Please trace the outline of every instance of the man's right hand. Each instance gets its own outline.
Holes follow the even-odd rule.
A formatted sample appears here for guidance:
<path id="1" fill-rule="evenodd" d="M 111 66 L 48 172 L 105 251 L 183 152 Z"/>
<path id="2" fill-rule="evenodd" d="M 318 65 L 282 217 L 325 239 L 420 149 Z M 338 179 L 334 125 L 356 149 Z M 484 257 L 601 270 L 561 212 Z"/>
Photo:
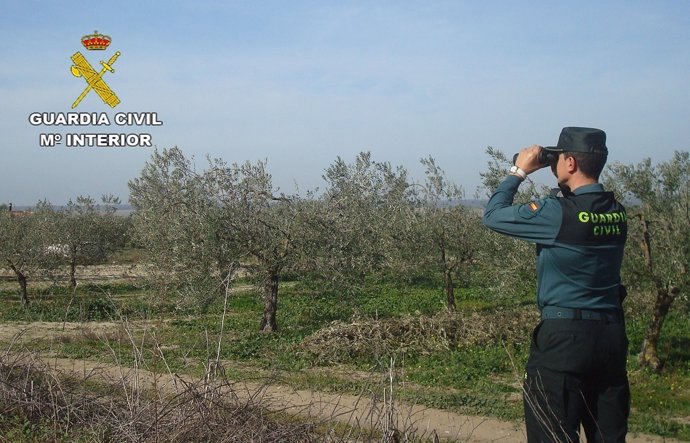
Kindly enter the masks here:
<path id="1" fill-rule="evenodd" d="M 531 173 L 548 165 L 541 165 L 538 158 L 542 147 L 538 145 L 532 145 L 532 146 L 525 148 L 520 151 L 516 160 L 515 165 L 522 169 L 527 174 Z"/>

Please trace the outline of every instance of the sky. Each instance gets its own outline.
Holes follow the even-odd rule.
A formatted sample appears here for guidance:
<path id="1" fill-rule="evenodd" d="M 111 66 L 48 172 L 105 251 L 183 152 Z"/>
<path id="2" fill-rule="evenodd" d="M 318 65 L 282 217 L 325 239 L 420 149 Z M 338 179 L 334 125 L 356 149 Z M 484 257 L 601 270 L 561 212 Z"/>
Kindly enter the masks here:
<path id="1" fill-rule="evenodd" d="M 323 173 L 338 156 L 351 163 L 360 151 L 370 151 L 373 159 L 405 167 L 416 181 L 424 178 L 420 158 L 432 155 L 450 179 L 464 188 L 467 198 L 473 197 L 488 160 L 485 150 L 489 145 L 510 154 L 532 144 L 554 145 L 563 126 L 598 127 L 608 132 L 609 162 L 636 163 L 650 156 L 654 163 L 669 160 L 675 150 L 690 150 L 690 2 L 680 1 L 373 1 L 122 1 L 91 4 L 73 1 L 0 0 L 0 202 L 31 206 L 43 198 L 60 205 L 81 195 L 113 194 L 128 202 L 128 181 L 138 176 L 154 150 L 178 146 L 202 170 L 208 156 L 234 162 L 266 160 L 275 186 L 287 192 L 323 187 Z M 28 115 L 35 113 L 106 113 L 110 120 L 119 112 L 155 112 L 161 126 L 33 126 Z M 95 133 L 150 133 L 154 147 L 41 147 L 41 133 Z M 75 110 L 71 105 L 88 84 L 70 73 L 71 56 L 79 50 L 96 70 L 117 51 L 122 54 L 102 78 L 122 103 L 111 109 L 91 90 Z M 106 51 L 86 51 L 79 40 L 95 30 L 112 38 Z M 536 181 L 550 184 L 554 179 L 545 170 L 535 174 Z"/>

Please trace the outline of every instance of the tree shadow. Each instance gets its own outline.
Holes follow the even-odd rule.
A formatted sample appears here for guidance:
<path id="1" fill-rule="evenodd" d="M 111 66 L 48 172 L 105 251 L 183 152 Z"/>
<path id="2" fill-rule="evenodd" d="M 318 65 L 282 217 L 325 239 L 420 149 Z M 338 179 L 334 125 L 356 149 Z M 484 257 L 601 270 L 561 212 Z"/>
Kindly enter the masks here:
<path id="1" fill-rule="evenodd" d="M 688 364 L 690 361 L 690 337 L 669 337 L 663 353 L 664 354 L 665 366 L 668 369 L 687 369 L 690 365 Z"/>

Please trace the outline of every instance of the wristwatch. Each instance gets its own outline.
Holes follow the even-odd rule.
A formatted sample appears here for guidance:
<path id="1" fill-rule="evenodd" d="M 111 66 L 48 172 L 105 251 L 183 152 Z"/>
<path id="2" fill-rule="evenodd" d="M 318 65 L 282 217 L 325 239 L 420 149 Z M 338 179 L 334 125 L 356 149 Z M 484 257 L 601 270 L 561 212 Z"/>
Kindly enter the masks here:
<path id="1" fill-rule="evenodd" d="M 523 180 L 525 180 L 527 176 L 526 172 L 520 168 L 516 165 L 513 165 L 509 170 L 511 174 L 514 174 L 519 176 Z"/>

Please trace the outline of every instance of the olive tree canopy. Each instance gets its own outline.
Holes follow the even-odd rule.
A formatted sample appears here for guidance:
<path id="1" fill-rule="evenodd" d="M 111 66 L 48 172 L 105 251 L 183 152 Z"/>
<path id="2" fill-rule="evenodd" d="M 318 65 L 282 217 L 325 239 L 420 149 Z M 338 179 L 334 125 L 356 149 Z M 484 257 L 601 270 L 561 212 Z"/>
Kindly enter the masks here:
<path id="1" fill-rule="evenodd" d="M 662 362 L 658 353 L 658 344 L 664 320 L 675 300 L 681 297 L 687 297 L 690 286 L 690 153 L 686 152 L 676 152 L 671 160 L 653 165 L 649 158 L 636 165 L 612 164 L 604 177 L 607 187 L 616 191 L 625 200 L 628 217 L 628 245 L 625 258 L 626 281 L 638 287 L 650 285 L 655 294 L 655 301 L 650 322 L 639 356 L 639 363 L 656 371 L 662 370 Z"/>
<path id="2" fill-rule="evenodd" d="M 155 266 L 152 270 L 159 287 L 166 291 L 172 290 L 190 295 L 205 304 L 220 292 L 221 282 L 231 277 L 236 269 L 244 267 L 260 288 L 264 303 L 264 311 L 260 327 L 261 331 L 270 332 L 277 330 L 276 318 L 279 280 L 281 273 L 293 263 L 295 238 L 301 234 L 298 213 L 299 195 L 284 195 L 274 188 L 265 162 L 228 165 L 220 159 L 209 160 L 207 168 L 199 173 L 178 147 L 160 152 L 155 152 L 139 176 L 130 182 L 131 201 L 136 210 L 134 217 L 137 239 L 149 252 Z"/>

